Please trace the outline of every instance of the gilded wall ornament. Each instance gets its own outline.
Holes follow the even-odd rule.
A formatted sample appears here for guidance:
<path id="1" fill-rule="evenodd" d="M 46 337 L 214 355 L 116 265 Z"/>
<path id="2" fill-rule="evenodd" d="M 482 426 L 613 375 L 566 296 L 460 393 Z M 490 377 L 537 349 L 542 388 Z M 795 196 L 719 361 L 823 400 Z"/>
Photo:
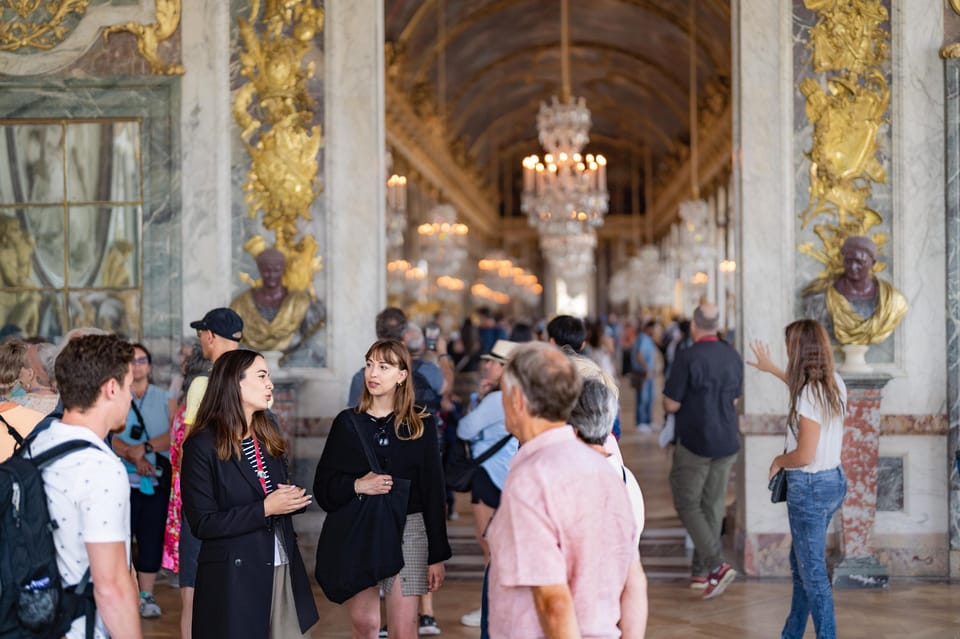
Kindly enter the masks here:
<path id="1" fill-rule="evenodd" d="M 809 201 L 801 216 L 802 229 L 822 215 L 828 216 L 828 222 L 815 225 L 812 229 L 824 246 L 817 248 L 810 242 L 800 245 L 799 250 L 820 262 L 825 268 L 806 291 L 821 290 L 844 271 L 839 247 L 849 235 L 866 235 L 882 221 L 880 214 L 868 206 L 873 183 L 886 183 L 887 175 L 879 159 L 878 135 L 885 119 L 890 100 L 890 92 L 882 67 L 889 54 L 889 34 L 881 28 L 889 16 L 879 0 L 804 0 L 805 6 L 817 13 L 817 22 L 810 32 L 813 66 L 816 72 L 835 72 L 828 77 L 826 90 L 813 78 L 802 81 L 799 88 L 806 99 L 806 114 L 813 127 L 813 146 L 807 154 L 811 161 L 809 170 L 810 186 Z M 885 234 L 874 232 L 871 237 L 879 248 L 888 240 Z M 877 262 L 876 270 L 882 269 L 884 264 Z"/>
<path id="2" fill-rule="evenodd" d="M 269 249 L 263 236 L 253 236 L 243 247 L 258 261 L 262 276 L 256 280 L 242 272 L 239 277 L 252 288 L 234 301 L 246 311 L 245 322 L 261 322 L 263 317 L 248 318 L 252 309 L 269 310 L 246 302 L 265 297 L 262 257 L 275 250 L 285 258 L 281 284 L 287 299 L 302 301 L 292 306 L 284 301 L 294 312 L 279 325 L 273 317 L 256 344 L 250 342 L 245 330 L 245 338 L 253 347 L 271 350 L 287 350 L 299 342 L 291 338 L 294 332 L 309 334 L 317 329 L 324 313 L 316 308 L 313 275 L 322 269 L 322 259 L 317 253 L 319 244 L 311 234 L 300 236 L 299 222 L 311 220 L 310 207 L 323 189 L 317 177 L 319 169 L 317 155 L 323 143 L 320 125 L 313 125 L 316 106 L 308 91 L 307 82 L 314 75 L 314 63 L 303 63 L 314 37 L 322 31 L 324 14 L 311 0 L 268 0 L 259 21 L 260 1 L 254 0 L 249 19 L 237 19 L 243 48 L 240 54 L 241 74 L 248 81 L 237 90 L 233 105 L 233 115 L 241 130 L 241 139 L 251 158 L 251 166 L 243 187 L 249 215 L 254 218 L 262 212 L 262 225 L 276 236 L 274 247 Z M 310 319 L 311 305 L 302 303 L 303 297 L 313 302 L 316 320 L 303 327 L 304 318 Z"/>
<path id="3" fill-rule="evenodd" d="M 90 0 L 0 0 L 0 51 L 17 51 L 24 48 L 31 48 L 41 50 L 49 50 L 60 44 L 72 29 L 66 24 L 71 16 L 83 16 Z"/>
<path id="4" fill-rule="evenodd" d="M 150 66 L 152 73 L 160 75 L 182 75 L 185 71 L 182 65 L 166 61 L 161 58 L 158 51 L 159 44 L 173 35 L 179 25 L 181 14 L 181 0 L 156 0 L 156 15 L 155 22 L 150 24 L 129 23 L 122 25 L 116 25 L 105 30 L 103 36 L 106 42 L 111 34 L 124 31 L 132 33 L 136 37 L 138 50 Z"/>
<path id="5" fill-rule="evenodd" d="M 817 278 L 803 289 L 805 315 L 820 319 L 841 344 L 871 345 L 887 339 L 906 312 L 907 302 L 897 290 L 874 276 L 886 266 L 877 260 L 879 250 L 889 241 L 886 233 L 873 230 L 883 222 L 880 213 L 869 206 L 873 184 L 886 183 L 888 176 L 880 157 L 879 137 L 890 103 L 890 92 L 883 69 L 889 55 L 889 33 L 882 28 L 889 15 L 880 0 L 804 0 L 805 6 L 817 14 L 817 24 L 810 30 L 813 70 L 827 75 L 825 89 L 813 78 L 804 79 L 798 88 L 805 98 L 805 112 L 813 128 L 813 144 L 809 153 L 809 201 L 800 215 L 801 229 L 820 217 L 827 219 L 812 227 L 822 246 L 807 241 L 797 249 L 824 265 Z"/>

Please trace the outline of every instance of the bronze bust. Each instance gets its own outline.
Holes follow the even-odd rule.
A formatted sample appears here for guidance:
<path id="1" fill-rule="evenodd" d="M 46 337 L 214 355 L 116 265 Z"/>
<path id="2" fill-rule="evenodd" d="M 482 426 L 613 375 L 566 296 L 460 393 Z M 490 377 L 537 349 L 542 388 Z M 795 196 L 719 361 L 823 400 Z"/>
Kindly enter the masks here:
<path id="1" fill-rule="evenodd" d="M 862 345 L 877 344 L 887 339 L 905 315 L 908 305 L 903 295 L 887 282 L 874 276 L 873 269 L 877 259 L 877 246 L 870 238 L 863 236 L 851 236 L 846 239 L 840 249 L 844 267 L 843 273 L 819 292 L 804 297 L 804 312 L 806 316 L 820 320 L 840 344 L 853 344 Z"/>
<path id="2" fill-rule="evenodd" d="M 252 348 L 263 351 L 280 351 L 289 352 L 323 325 L 325 318 L 322 305 L 312 300 L 308 292 L 287 289 L 282 283 L 287 264 L 286 256 L 278 250 L 270 248 L 262 251 L 255 259 L 260 275 L 260 285 L 249 289 L 234 298 L 229 306 L 244 319 L 244 341 Z"/>

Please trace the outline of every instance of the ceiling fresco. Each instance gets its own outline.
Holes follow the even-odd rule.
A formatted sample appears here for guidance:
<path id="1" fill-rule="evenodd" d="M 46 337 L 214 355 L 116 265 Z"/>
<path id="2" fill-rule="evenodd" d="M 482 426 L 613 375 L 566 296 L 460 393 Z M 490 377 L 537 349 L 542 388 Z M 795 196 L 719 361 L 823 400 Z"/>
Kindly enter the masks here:
<path id="1" fill-rule="evenodd" d="M 535 123 L 539 103 L 559 94 L 561 85 L 560 32 L 560 0 L 385 0 L 385 36 L 398 61 L 393 79 L 403 91 L 435 112 L 445 106 L 447 135 L 459 141 L 488 183 L 499 187 L 502 215 L 518 215 L 517 199 L 505 197 L 503 183 L 518 184 L 522 156 L 540 152 Z M 611 213 L 630 213 L 618 203 L 631 201 L 614 193 L 637 183 L 633 171 L 642 171 L 644 155 L 650 152 L 657 180 L 669 180 L 680 159 L 686 157 L 690 136 L 689 93 L 690 1 L 695 1 L 698 99 L 703 109 L 711 98 L 729 103 L 731 69 L 730 0 L 570 0 L 570 74 L 572 95 L 584 97 L 594 119 L 587 151 L 604 153 L 610 160 Z M 502 172 L 509 168 L 515 179 L 504 180 Z M 445 84 L 443 96 L 437 88 Z M 512 199 L 513 207 L 502 205 Z"/>

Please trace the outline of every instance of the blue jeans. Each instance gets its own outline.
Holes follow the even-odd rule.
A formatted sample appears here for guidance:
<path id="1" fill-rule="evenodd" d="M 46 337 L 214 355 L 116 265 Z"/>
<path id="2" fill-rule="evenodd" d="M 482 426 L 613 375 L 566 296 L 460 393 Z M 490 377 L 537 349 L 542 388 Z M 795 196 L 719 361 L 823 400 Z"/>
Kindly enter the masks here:
<path id="1" fill-rule="evenodd" d="M 636 426 L 643 424 L 651 424 L 652 420 L 652 407 L 654 391 L 654 379 L 648 378 L 636 392 Z"/>
<path id="2" fill-rule="evenodd" d="M 790 560 L 793 584 L 791 608 L 781 635 L 782 639 L 802 639 L 808 618 L 812 616 L 817 639 L 835 639 L 836 633 L 832 588 L 828 578 L 826 566 L 826 532 L 832 517 L 842 504 L 846 493 L 846 478 L 841 466 L 834 469 L 809 474 L 798 470 L 787 470 L 787 508 L 792 541 Z"/>

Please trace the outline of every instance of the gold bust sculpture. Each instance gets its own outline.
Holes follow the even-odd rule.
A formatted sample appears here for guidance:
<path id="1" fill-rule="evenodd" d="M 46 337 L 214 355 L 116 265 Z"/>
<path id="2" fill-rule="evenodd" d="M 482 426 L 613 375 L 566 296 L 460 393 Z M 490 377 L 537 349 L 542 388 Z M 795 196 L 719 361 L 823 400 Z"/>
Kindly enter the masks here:
<path id="1" fill-rule="evenodd" d="M 906 298 L 889 283 L 874 276 L 873 269 L 877 259 L 877 246 L 870 238 L 863 236 L 850 236 L 844 241 L 840 249 L 845 271 L 820 293 L 807 296 L 804 300 L 804 311 L 807 316 L 820 319 L 841 345 L 864 345 L 877 344 L 886 340 L 903 319 L 908 307 Z"/>
<path id="2" fill-rule="evenodd" d="M 243 341 L 255 350 L 288 352 L 298 347 L 302 341 L 322 327 L 325 319 L 322 305 L 313 301 L 308 292 L 301 290 L 289 290 L 282 283 L 287 264 L 285 255 L 272 247 L 263 251 L 255 258 L 261 280 L 261 284 L 245 291 L 232 300 L 229 307 L 240 315 L 244 322 Z"/>

